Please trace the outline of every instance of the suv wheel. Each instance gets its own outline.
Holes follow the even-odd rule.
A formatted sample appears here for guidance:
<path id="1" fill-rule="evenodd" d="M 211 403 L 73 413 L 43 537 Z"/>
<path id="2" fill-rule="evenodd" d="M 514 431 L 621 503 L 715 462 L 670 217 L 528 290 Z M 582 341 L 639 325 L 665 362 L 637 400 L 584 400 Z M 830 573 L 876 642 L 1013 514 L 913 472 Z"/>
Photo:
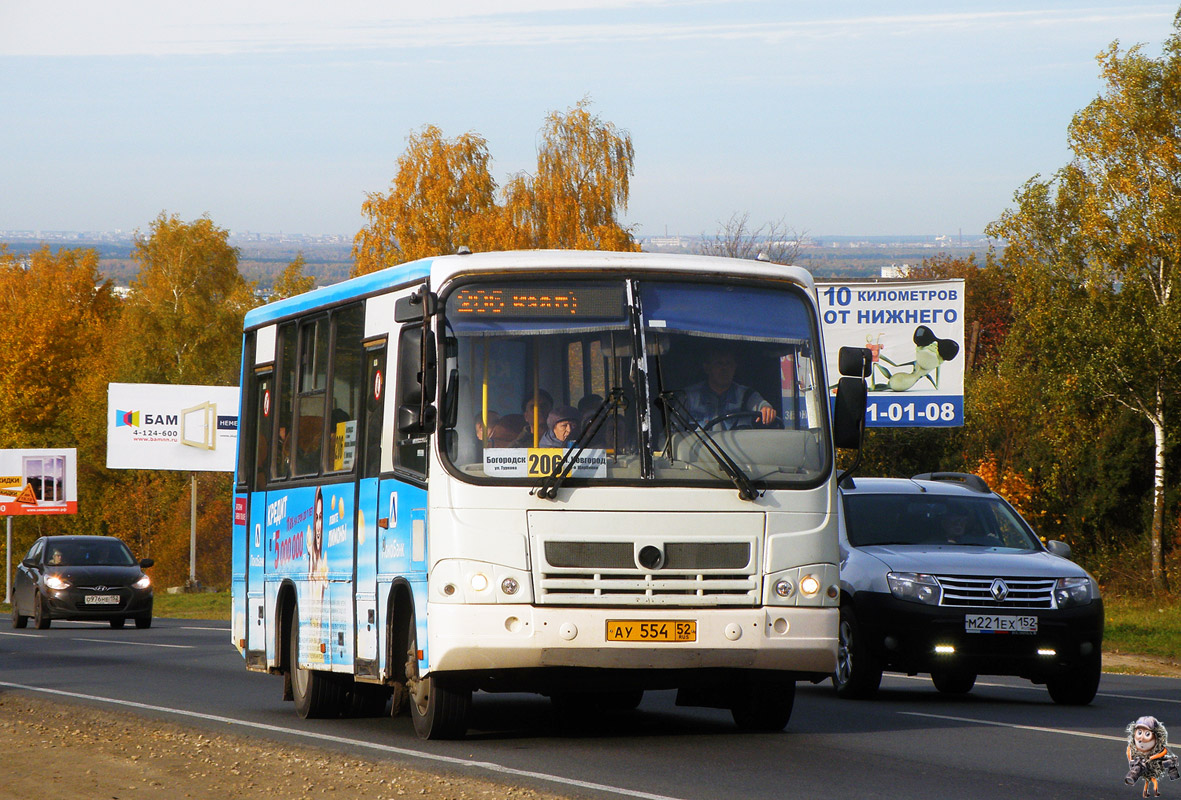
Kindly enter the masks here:
<path id="1" fill-rule="evenodd" d="M 1088 705 L 1096 695 L 1101 675 L 1101 657 L 1091 657 L 1076 665 L 1075 668 L 1063 675 L 1048 679 L 1046 683 L 1047 690 L 1055 703 L 1065 705 Z"/>

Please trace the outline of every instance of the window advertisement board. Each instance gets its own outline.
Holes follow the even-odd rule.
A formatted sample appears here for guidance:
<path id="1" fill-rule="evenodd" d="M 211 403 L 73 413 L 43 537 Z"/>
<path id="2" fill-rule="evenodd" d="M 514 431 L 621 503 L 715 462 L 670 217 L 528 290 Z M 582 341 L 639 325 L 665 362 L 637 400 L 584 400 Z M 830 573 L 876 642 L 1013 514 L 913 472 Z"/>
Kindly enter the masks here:
<path id="1" fill-rule="evenodd" d="M 239 387 L 111 383 L 108 387 L 108 408 L 107 467 L 117 469 L 149 469 L 232 472 L 235 468 L 239 414 Z"/>
<path id="2" fill-rule="evenodd" d="M 0 516 L 29 516 L 77 513 L 76 449 L 56 449 L 0 450 Z"/>
<path id="3" fill-rule="evenodd" d="M 964 283 L 962 279 L 939 281 L 902 281 L 817 283 L 829 378 L 833 392 L 838 378 L 837 357 L 841 346 L 866 347 L 873 353 L 865 424 L 880 427 L 951 427 L 963 425 L 964 347 Z"/>

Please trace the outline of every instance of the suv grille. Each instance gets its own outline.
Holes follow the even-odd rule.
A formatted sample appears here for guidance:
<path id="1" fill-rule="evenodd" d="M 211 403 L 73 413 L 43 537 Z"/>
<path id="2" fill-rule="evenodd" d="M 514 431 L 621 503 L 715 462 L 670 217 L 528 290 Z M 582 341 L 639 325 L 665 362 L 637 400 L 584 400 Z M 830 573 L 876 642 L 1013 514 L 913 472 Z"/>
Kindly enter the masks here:
<path id="1" fill-rule="evenodd" d="M 1039 578 L 1007 578 L 948 576 L 935 576 L 943 590 L 940 605 L 955 607 L 999 608 L 1054 608 L 1053 594 L 1056 580 Z M 994 593 L 994 584 L 1003 584 Z"/>
<path id="2" fill-rule="evenodd" d="M 721 606 L 754 605 L 759 601 L 760 590 L 754 546 L 752 541 L 708 542 L 666 542 L 663 547 L 663 564 L 656 570 L 644 570 L 637 563 L 634 542 L 550 540 L 543 544 L 544 563 L 538 574 L 538 601 L 549 604 Z"/>

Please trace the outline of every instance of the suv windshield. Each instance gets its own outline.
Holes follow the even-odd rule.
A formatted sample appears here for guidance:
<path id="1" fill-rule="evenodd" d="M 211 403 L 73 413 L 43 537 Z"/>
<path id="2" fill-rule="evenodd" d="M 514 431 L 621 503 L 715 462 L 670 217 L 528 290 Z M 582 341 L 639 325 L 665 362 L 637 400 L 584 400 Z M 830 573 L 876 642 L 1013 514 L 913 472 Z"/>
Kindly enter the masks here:
<path id="1" fill-rule="evenodd" d="M 1011 507 L 997 498 L 905 493 L 901 494 L 849 494 L 844 496 L 846 529 L 849 542 L 854 546 L 887 545 L 951 545 L 1025 551 L 1041 549 L 1034 535 Z"/>
<path id="2" fill-rule="evenodd" d="M 812 484 L 829 470 L 830 446 L 824 431 L 825 393 L 819 376 L 814 318 L 801 289 L 784 285 L 675 282 L 620 278 L 615 280 L 554 280 L 466 283 L 448 294 L 444 307 L 444 455 L 461 474 L 480 481 L 534 482 L 550 473 L 563 458 L 576 456 L 568 480 L 612 480 L 735 485 L 747 480 L 759 488 Z"/>

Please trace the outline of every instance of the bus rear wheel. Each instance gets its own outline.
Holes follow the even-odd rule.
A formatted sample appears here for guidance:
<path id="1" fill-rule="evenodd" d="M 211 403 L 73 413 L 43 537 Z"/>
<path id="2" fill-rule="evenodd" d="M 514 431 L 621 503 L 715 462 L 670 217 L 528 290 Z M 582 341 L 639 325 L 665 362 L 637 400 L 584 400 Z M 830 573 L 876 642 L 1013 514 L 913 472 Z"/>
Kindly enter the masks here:
<path id="1" fill-rule="evenodd" d="M 300 664 L 300 650 L 299 643 L 300 635 L 299 612 L 297 607 L 292 610 L 289 639 L 289 666 L 292 690 L 297 713 L 303 719 L 335 716 L 339 714 L 342 698 L 341 683 L 332 675 L 321 671 L 304 668 Z"/>
<path id="2" fill-rule="evenodd" d="M 409 616 L 408 647 L 406 669 L 408 697 L 411 717 L 416 734 L 422 739 L 461 739 L 466 733 L 471 704 L 471 689 L 450 685 L 434 673 L 420 678 L 418 665 L 417 630 L 415 615 Z"/>

